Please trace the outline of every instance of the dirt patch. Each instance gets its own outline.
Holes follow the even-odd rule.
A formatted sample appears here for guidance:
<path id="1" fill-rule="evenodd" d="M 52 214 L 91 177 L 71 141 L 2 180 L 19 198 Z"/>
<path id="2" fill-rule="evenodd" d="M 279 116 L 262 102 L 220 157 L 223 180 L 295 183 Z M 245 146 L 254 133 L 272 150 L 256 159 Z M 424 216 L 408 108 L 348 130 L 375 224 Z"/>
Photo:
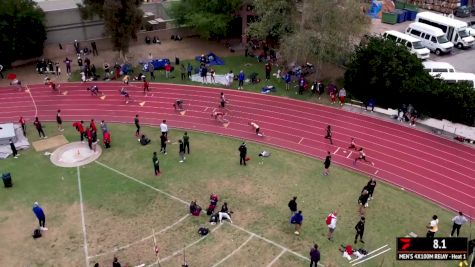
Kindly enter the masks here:
<path id="1" fill-rule="evenodd" d="M 46 139 L 33 142 L 32 145 L 36 151 L 44 151 L 46 150 L 55 148 L 63 145 L 68 144 L 68 140 L 62 135 L 58 135 L 58 136 L 51 137 Z"/>
<path id="2" fill-rule="evenodd" d="M 94 161 L 100 157 L 102 150 L 100 146 L 96 146 L 96 152 L 90 149 L 87 144 L 79 142 L 73 142 L 73 143 L 66 145 L 60 147 L 53 152 L 50 158 L 51 162 L 56 165 L 62 167 L 73 167 L 82 166 L 90 163 Z"/>
<path id="3" fill-rule="evenodd" d="M 35 217 L 30 208 L 20 207 L 13 207 L 9 212 L 0 212 L 0 218 L 2 218 L 0 230 L 0 256 L 0 266 L 83 266 L 85 261 L 85 257 L 82 245 L 83 241 L 82 237 L 80 212 L 79 203 L 69 206 L 59 205 L 55 206 L 48 205 L 46 212 L 47 219 L 46 226 L 50 229 L 44 233 L 41 238 L 34 240 L 32 237 L 33 230 L 38 227 L 38 222 Z"/>

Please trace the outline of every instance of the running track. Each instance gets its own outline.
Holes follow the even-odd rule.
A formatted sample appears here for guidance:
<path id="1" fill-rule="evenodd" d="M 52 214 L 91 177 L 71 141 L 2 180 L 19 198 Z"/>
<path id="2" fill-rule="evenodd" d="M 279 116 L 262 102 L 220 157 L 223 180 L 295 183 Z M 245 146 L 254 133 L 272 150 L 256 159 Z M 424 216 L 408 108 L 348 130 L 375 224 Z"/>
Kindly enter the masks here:
<path id="1" fill-rule="evenodd" d="M 20 115 L 24 116 L 30 126 L 36 113 L 42 121 L 55 121 L 56 110 L 61 108 L 63 120 L 68 121 L 93 118 L 110 122 L 133 123 L 134 114 L 140 114 L 141 124 L 158 125 L 165 118 L 170 127 L 213 133 L 255 141 L 301 153 L 321 160 L 329 150 L 333 155 L 333 162 L 343 166 L 378 178 L 424 197 L 442 206 L 455 211 L 462 210 L 468 216 L 475 218 L 475 149 L 412 128 L 330 107 L 284 98 L 233 90 L 224 90 L 228 103 L 230 123 L 227 127 L 211 118 L 210 114 L 219 105 L 219 93 L 223 90 L 193 86 L 165 84 L 150 84 L 152 91 L 147 97 L 142 92 L 140 83 L 129 85 L 129 91 L 132 101 L 127 105 L 117 91 L 123 85 L 116 83 L 99 83 L 99 88 L 107 95 L 104 100 L 91 96 L 85 89 L 85 85 L 77 83 L 61 84 L 61 90 L 67 94 L 53 93 L 50 88 L 44 85 L 31 85 L 26 92 L 18 92 L 10 87 L 0 89 L 0 122 L 17 122 Z M 355 167 L 352 163 L 357 154 L 346 149 L 352 137 L 356 137 L 357 146 L 364 146 L 368 160 L 374 161 L 375 166 L 359 162 Z M 182 115 L 174 110 L 172 105 L 176 99 L 184 99 L 186 114 Z M 330 145 L 323 137 L 328 124 L 332 125 L 334 145 Z M 258 137 L 247 123 L 253 121 L 260 125 L 265 137 Z M 47 128 L 46 134 L 53 134 Z"/>

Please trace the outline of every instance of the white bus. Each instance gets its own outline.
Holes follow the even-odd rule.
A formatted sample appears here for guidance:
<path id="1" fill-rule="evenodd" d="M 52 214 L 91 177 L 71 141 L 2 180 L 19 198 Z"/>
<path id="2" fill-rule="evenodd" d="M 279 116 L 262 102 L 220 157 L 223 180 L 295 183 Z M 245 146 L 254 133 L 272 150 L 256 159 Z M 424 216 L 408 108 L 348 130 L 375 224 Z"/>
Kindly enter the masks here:
<path id="1" fill-rule="evenodd" d="M 442 79 L 444 82 L 449 83 L 453 83 L 464 82 L 469 83 L 475 90 L 475 74 L 471 73 L 465 73 L 456 72 L 452 73 L 441 73 L 435 77 Z"/>
<path id="2" fill-rule="evenodd" d="M 405 46 L 411 53 L 416 55 L 419 59 L 425 59 L 429 58 L 430 54 L 430 50 L 424 47 L 419 39 L 416 38 L 406 34 L 397 31 L 391 30 L 383 32 L 383 37 L 387 39 L 392 40 L 398 44 Z"/>
<path id="3" fill-rule="evenodd" d="M 416 22 L 427 24 L 441 29 L 445 34 L 448 40 L 452 42 L 457 48 L 464 48 L 473 46 L 475 40 L 474 37 L 470 36 L 467 31 L 468 23 L 458 20 L 454 19 L 438 14 L 430 12 L 419 12 L 416 17 Z"/>
<path id="4" fill-rule="evenodd" d="M 422 62 L 424 69 L 424 71 L 428 72 L 433 77 L 438 75 L 441 73 L 452 73 L 456 72 L 454 67 L 450 64 L 445 62 L 427 61 L 423 62 Z"/>
<path id="5" fill-rule="evenodd" d="M 439 55 L 442 53 L 450 53 L 454 45 L 447 39 L 444 33 L 441 29 L 422 23 L 416 22 L 410 24 L 406 29 L 406 34 L 410 35 L 419 39 L 425 47 L 426 47 L 437 55 Z"/>

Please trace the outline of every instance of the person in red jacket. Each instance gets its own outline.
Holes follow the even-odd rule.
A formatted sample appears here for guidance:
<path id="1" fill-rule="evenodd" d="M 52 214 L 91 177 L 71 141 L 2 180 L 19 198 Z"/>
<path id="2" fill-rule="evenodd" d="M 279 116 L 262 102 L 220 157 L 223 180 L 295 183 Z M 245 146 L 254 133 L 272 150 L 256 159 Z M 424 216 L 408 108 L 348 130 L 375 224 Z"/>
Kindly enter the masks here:
<path id="1" fill-rule="evenodd" d="M 168 62 L 165 66 L 165 70 L 166 78 L 170 78 L 171 66 Z"/>
<path id="2" fill-rule="evenodd" d="M 95 124 L 94 119 L 91 119 L 90 126 L 88 127 L 90 127 L 92 131 L 97 132 L 97 128 Z"/>
<path id="3" fill-rule="evenodd" d="M 145 80 L 143 80 L 143 90 L 145 95 L 147 95 L 147 92 L 150 92 L 149 87 L 149 83 Z"/>
<path id="4" fill-rule="evenodd" d="M 106 149 L 111 147 L 111 137 L 109 132 L 104 132 L 103 139 L 104 139 L 103 141 Z"/>
<path id="5" fill-rule="evenodd" d="M 89 147 L 92 151 L 93 149 L 92 145 L 93 141 L 93 137 L 91 129 L 88 127 L 85 132 L 86 138 L 87 136 L 88 144 Z"/>
<path id="6" fill-rule="evenodd" d="M 85 134 L 83 124 L 85 122 L 81 121 L 76 121 L 78 122 L 73 123 L 73 127 L 75 127 L 77 131 L 78 131 L 80 135 L 80 139 L 82 143 L 84 142 L 84 138 Z"/>

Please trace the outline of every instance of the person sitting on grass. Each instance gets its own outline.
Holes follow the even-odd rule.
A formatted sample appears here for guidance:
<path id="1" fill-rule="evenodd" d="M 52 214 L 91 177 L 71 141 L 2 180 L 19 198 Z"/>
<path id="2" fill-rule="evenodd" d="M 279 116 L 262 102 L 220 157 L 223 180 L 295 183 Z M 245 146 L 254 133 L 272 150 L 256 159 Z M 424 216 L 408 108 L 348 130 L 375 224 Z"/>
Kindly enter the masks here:
<path id="1" fill-rule="evenodd" d="M 190 209 L 190 213 L 194 216 L 200 216 L 200 215 L 202 208 L 196 203 L 196 199 L 195 201 L 191 201 L 189 209 Z"/>
<path id="2" fill-rule="evenodd" d="M 362 249 L 356 250 L 355 251 L 351 245 L 346 245 L 348 246 L 341 245 L 341 246 L 339 249 L 340 252 L 342 252 L 342 256 L 350 261 L 351 260 L 353 255 L 356 256 L 357 259 L 360 259 L 364 257 L 367 253 L 366 251 Z"/>
<path id="3" fill-rule="evenodd" d="M 139 140 L 140 144 L 144 146 L 150 143 L 152 141 L 144 134 L 142 134 L 140 139 Z"/>

